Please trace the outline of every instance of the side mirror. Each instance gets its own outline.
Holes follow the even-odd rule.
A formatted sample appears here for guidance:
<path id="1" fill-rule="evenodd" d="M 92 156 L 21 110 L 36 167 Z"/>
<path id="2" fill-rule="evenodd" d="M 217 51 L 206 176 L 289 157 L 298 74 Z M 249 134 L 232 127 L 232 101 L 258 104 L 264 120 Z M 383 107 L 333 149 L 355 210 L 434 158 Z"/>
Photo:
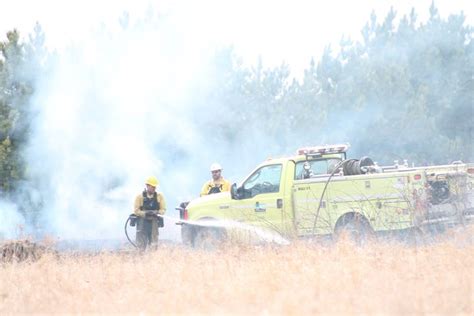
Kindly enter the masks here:
<path id="1" fill-rule="evenodd" d="M 233 199 L 238 199 L 237 192 L 237 184 L 235 183 L 233 183 L 230 190 L 232 200 Z"/>

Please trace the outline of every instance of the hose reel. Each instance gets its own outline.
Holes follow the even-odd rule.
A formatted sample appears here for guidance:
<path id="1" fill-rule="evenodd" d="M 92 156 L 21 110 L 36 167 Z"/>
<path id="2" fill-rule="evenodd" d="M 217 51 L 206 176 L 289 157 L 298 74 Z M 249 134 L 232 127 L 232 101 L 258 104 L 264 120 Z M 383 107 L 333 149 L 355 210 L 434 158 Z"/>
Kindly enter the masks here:
<path id="1" fill-rule="evenodd" d="M 368 173 L 371 169 L 370 167 L 374 166 L 375 165 L 372 159 L 368 157 L 363 157 L 359 160 L 355 159 L 349 159 L 345 161 L 342 165 L 344 175 L 357 175 L 364 174 Z"/>

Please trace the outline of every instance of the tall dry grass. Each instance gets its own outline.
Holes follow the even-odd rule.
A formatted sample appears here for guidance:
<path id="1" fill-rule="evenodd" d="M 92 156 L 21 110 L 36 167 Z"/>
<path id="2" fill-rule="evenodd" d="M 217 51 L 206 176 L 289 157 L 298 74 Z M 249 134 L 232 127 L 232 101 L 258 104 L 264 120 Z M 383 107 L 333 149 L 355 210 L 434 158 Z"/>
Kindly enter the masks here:
<path id="1" fill-rule="evenodd" d="M 35 262 L 9 263 L 0 266 L 0 314 L 21 313 L 107 313 L 216 314 L 289 314 L 293 315 L 330 314 L 473 314 L 474 248 L 471 231 L 466 238 L 471 241 L 453 239 L 419 247 L 408 247 L 395 243 L 389 244 L 375 243 L 365 247 L 356 247 L 347 241 L 331 246 L 323 246 L 306 242 L 296 242 L 289 246 L 243 247 L 232 247 L 216 252 L 197 251 L 181 247 L 163 246 L 156 251 L 140 254 L 134 253 L 105 253 L 93 255 L 45 255 Z"/>

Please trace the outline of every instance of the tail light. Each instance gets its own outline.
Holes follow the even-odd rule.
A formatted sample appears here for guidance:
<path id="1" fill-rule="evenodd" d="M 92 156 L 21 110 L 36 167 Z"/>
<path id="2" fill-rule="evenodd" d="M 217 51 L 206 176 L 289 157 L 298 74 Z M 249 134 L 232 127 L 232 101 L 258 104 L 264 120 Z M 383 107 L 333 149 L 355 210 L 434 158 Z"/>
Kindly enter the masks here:
<path id="1" fill-rule="evenodd" d="M 421 174 L 415 174 L 414 176 L 414 180 L 420 180 L 421 178 Z"/>
<path id="2" fill-rule="evenodd" d="M 181 219 L 188 220 L 188 214 L 187 207 L 189 203 L 189 201 L 185 201 L 180 203 L 179 207 L 174 208 L 179 211 L 180 220 Z"/>
<path id="3" fill-rule="evenodd" d="M 179 208 L 175 208 L 180 211 L 179 212 L 180 219 L 187 220 L 188 220 L 188 212 L 186 208 L 182 207 L 177 207 Z"/>

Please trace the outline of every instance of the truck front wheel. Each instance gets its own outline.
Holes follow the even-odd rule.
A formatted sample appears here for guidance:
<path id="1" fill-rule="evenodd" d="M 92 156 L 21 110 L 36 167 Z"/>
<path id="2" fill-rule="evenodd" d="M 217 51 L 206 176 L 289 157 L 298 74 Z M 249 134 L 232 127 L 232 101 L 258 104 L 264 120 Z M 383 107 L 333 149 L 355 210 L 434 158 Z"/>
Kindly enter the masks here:
<path id="1" fill-rule="evenodd" d="M 222 230 L 214 227 L 201 227 L 198 228 L 194 237 L 194 248 L 205 250 L 215 250 L 219 248 L 222 244 L 225 238 L 225 235 Z"/>
<path id="2" fill-rule="evenodd" d="M 195 231 L 195 227 L 191 225 L 187 224 L 183 224 L 181 228 L 181 233 L 182 243 L 187 246 L 192 246 L 193 244 L 193 240 L 196 233 Z"/>

